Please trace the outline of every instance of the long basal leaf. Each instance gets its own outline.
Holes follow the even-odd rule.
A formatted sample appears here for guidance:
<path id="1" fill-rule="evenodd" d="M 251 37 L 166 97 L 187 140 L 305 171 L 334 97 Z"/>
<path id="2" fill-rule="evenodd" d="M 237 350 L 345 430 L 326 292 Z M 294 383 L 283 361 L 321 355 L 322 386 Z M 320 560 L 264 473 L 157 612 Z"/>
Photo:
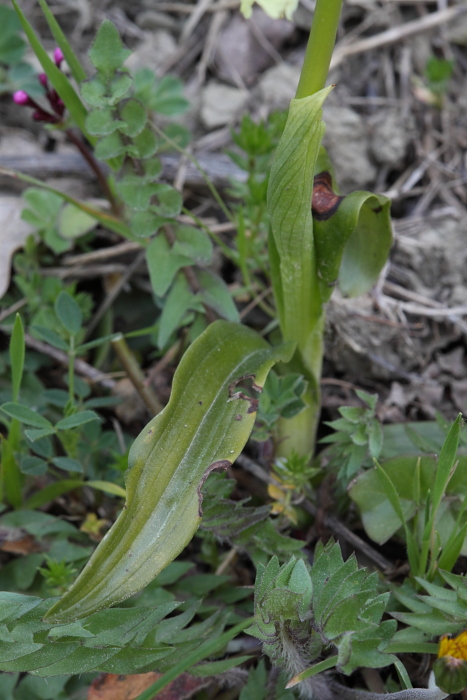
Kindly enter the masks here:
<path id="1" fill-rule="evenodd" d="M 257 400 L 254 395 L 263 385 L 269 370 L 276 361 L 289 360 L 294 347 L 271 348 L 255 331 L 231 322 L 216 321 L 193 343 L 184 356 L 174 377 L 171 399 L 165 409 L 146 426 L 131 448 L 129 458 L 129 469 L 126 475 L 127 501 L 122 513 L 73 586 L 49 612 L 47 617 L 56 622 L 69 622 L 129 597 L 147 584 L 178 555 L 191 539 L 199 525 L 201 517 L 201 488 L 211 469 L 227 467 L 235 460 L 249 437 L 255 418 Z M 247 377 L 253 379 L 253 397 L 249 397 L 236 385 Z"/>

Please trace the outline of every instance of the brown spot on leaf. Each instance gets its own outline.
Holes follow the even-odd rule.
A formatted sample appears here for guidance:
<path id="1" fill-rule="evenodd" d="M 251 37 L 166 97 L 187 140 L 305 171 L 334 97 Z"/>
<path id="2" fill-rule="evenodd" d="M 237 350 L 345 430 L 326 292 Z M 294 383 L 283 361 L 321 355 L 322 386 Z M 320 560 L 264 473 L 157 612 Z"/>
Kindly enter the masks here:
<path id="1" fill-rule="evenodd" d="M 241 391 L 235 391 L 236 386 L 243 381 L 249 379 L 255 379 L 255 374 L 248 374 L 240 377 L 229 385 L 229 390 L 228 388 L 229 396 L 229 401 L 240 399 L 248 401 L 250 404 L 247 411 L 247 414 L 251 414 L 257 411 L 258 405 L 258 399 L 249 396 Z M 252 383 L 252 387 L 256 392 L 261 393 L 262 391 L 262 387 L 258 385 L 253 381 Z"/>
<path id="2" fill-rule="evenodd" d="M 228 460 L 217 460 L 207 467 L 199 484 L 197 489 L 198 499 L 198 513 L 200 518 L 203 515 L 202 506 L 203 497 L 201 491 L 204 484 L 210 473 L 216 469 L 227 469 L 233 464 Z"/>
<path id="3" fill-rule="evenodd" d="M 241 414 L 237 414 L 235 417 L 236 422 L 237 421 L 241 421 L 242 420 L 242 416 Z"/>
<path id="4" fill-rule="evenodd" d="M 312 213 L 314 218 L 319 221 L 324 221 L 330 218 L 337 210 L 344 197 L 336 194 L 332 188 L 332 179 L 331 175 L 327 170 L 314 176 L 314 182 L 312 200 Z"/>

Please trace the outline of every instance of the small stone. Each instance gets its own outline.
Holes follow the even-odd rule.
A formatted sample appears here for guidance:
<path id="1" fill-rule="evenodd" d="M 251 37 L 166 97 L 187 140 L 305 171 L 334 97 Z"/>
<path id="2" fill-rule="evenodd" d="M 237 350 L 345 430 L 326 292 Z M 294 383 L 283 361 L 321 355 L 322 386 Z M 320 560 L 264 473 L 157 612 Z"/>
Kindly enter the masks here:
<path id="1" fill-rule="evenodd" d="M 325 103 L 323 112 L 326 131 L 323 144 L 327 149 L 335 169 L 337 182 L 344 194 L 354 190 L 363 189 L 375 180 L 376 170 L 369 157 L 368 148 L 368 136 L 366 127 L 360 115 L 355 111 L 346 107 L 329 106 Z"/>
<path id="2" fill-rule="evenodd" d="M 171 33 L 164 30 L 159 30 L 154 32 L 147 32 L 144 38 L 125 63 L 126 67 L 133 73 L 142 68 L 149 68 L 158 73 L 159 69 L 166 63 L 168 59 L 176 53 L 178 49 L 176 42 Z"/>
<path id="3" fill-rule="evenodd" d="M 171 15 L 153 10 L 146 10 L 137 14 L 135 18 L 135 23 L 143 30 L 155 31 L 160 29 L 167 30 L 174 32 L 178 32 L 180 28 L 179 24 Z"/>
<path id="4" fill-rule="evenodd" d="M 300 68 L 285 63 L 281 63 L 265 72 L 260 80 L 256 90 L 256 95 L 268 112 L 281 109 L 288 109 L 290 100 L 294 99 L 300 76 Z"/>
<path id="5" fill-rule="evenodd" d="M 201 99 L 201 109 L 200 116 L 204 126 L 211 129 L 233 123 L 245 110 L 250 96 L 248 91 L 231 87 L 216 82 L 212 82 L 207 85 L 203 91 Z"/>
<path id="6" fill-rule="evenodd" d="M 400 165 L 406 154 L 411 135 L 410 124 L 395 110 L 386 111 L 386 110 L 378 113 L 373 122 L 373 131 L 371 139 L 371 151 L 373 156 L 377 162 L 392 167 Z"/>
<path id="7" fill-rule="evenodd" d="M 284 19 L 272 19 L 258 7 L 254 7 L 251 19 L 247 21 L 241 14 L 234 15 L 222 32 L 217 47 L 214 61 L 219 79 L 238 85 L 240 79 L 244 84 L 249 85 L 255 81 L 258 75 L 274 63 L 274 58 L 270 49 L 268 50 L 267 44 L 278 50 L 283 44 L 295 31 L 294 24 Z"/>

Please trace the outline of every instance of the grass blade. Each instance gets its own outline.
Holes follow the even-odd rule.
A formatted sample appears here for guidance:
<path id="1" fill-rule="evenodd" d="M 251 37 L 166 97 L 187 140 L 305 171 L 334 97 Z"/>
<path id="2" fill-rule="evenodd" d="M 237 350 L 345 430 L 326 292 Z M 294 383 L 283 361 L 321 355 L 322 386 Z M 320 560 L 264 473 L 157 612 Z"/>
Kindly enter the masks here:
<path id="1" fill-rule="evenodd" d="M 58 45 L 62 51 L 73 76 L 73 77 L 78 84 L 87 79 L 87 75 L 79 60 L 65 36 L 61 28 L 48 6 L 45 0 L 38 0 L 50 29 Z"/>
<path id="2" fill-rule="evenodd" d="M 16 317 L 10 341 L 9 351 L 12 377 L 12 399 L 15 403 L 18 399 L 23 373 L 25 354 L 24 329 L 20 315 L 16 313 Z"/>
<path id="3" fill-rule="evenodd" d="M 87 115 L 87 111 L 80 98 L 68 79 L 59 69 L 47 53 L 37 35 L 20 8 L 16 0 L 11 0 L 17 14 L 23 29 L 32 48 L 52 85 L 64 103 L 70 114 L 83 134 L 91 144 L 95 143 L 96 139 L 88 134 L 85 127 L 85 119 Z"/>

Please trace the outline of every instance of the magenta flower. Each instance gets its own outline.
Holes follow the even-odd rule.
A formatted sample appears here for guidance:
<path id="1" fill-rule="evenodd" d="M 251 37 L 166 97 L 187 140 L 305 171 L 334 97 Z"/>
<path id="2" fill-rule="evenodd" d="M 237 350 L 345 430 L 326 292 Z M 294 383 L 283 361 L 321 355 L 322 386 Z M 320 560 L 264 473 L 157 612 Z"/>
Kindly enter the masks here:
<path id="1" fill-rule="evenodd" d="M 54 60 L 58 68 L 61 64 L 64 59 L 64 55 L 61 49 L 57 47 L 54 51 L 53 54 Z"/>
<path id="2" fill-rule="evenodd" d="M 25 91 L 21 90 L 17 91 L 13 94 L 13 100 L 16 104 L 21 105 L 26 105 L 30 106 L 30 101 L 31 101 L 29 96 Z"/>
<path id="3" fill-rule="evenodd" d="M 41 84 L 45 87 L 47 87 L 48 80 L 46 75 L 45 73 L 41 73 L 38 75 L 38 79 Z"/>

